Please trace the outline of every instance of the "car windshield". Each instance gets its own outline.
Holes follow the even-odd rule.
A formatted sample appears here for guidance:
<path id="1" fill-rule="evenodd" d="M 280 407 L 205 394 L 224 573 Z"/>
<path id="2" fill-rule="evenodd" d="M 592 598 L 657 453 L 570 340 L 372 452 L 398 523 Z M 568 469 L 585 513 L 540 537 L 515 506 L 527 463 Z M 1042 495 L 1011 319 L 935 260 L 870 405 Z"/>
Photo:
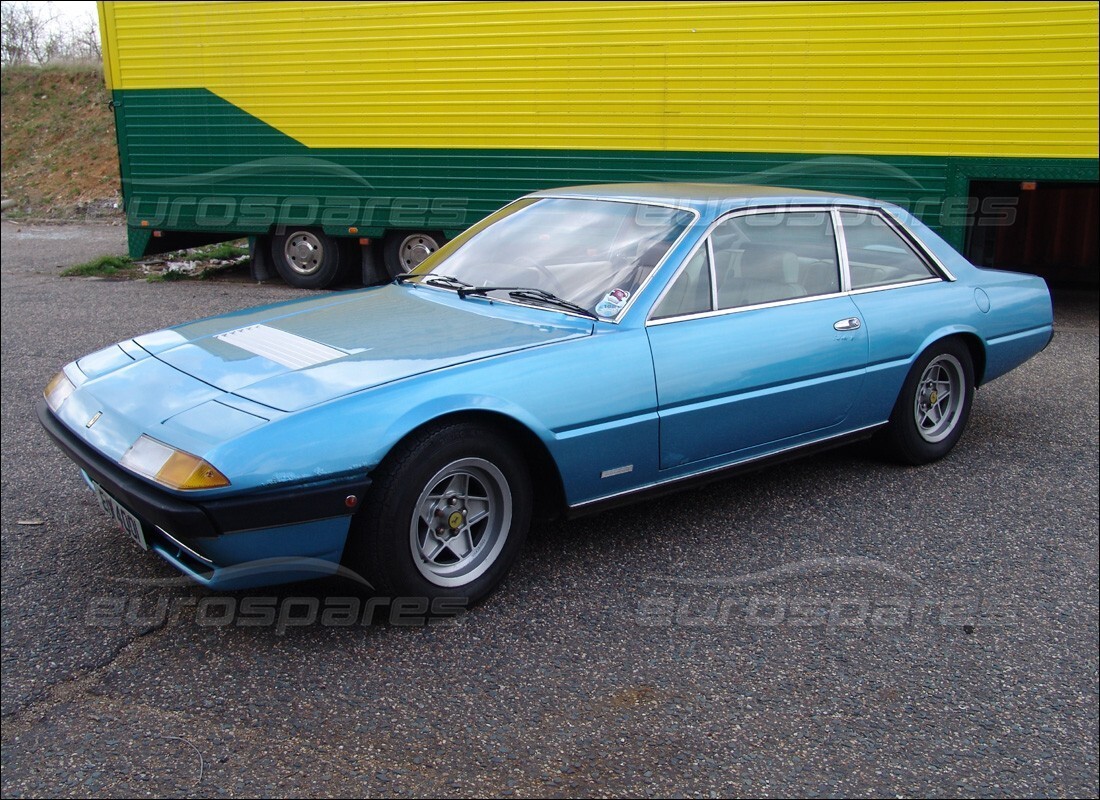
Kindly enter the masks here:
<path id="1" fill-rule="evenodd" d="M 694 218 L 690 211 L 646 204 L 593 199 L 553 198 L 525 198 L 486 218 L 424 260 L 412 273 L 422 283 L 458 290 L 464 285 L 485 292 L 528 289 L 536 292 L 508 294 L 514 302 L 547 305 L 546 293 L 605 319 L 615 318 Z"/>

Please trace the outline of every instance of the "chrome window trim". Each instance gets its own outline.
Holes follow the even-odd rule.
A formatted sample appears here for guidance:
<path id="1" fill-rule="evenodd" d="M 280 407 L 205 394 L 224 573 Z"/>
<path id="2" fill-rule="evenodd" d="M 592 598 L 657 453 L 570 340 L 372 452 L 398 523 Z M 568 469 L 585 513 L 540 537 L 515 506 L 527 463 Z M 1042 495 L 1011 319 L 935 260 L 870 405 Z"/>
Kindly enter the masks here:
<path id="1" fill-rule="evenodd" d="M 953 282 L 958 280 L 926 246 L 886 209 L 881 207 L 833 203 L 828 205 L 768 206 L 734 210 L 726 213 L 710 224 L 702 239 L 711 247 L 710 236 L 718 224 L 734 216 L 781 211 L 829 211 L 832 220 L 835 244 L 840 268 L 841 288 L 838 292 L 726 309 L 717 309 L 716 297 L 712 296 L 713 311 L 657 319 L 647 318 L 646 326 L 661 325 L 693 319 L 707 318 L 767 308 L 771 308 L 845 296 L 853 296 L 940 282 Z M 930 267 L 933 274 L 927 277 L 898 283 L 878 285 L 856 289 L 851 288 L 850 270 L 843 224 L 839 218 L 842 211 L 878 215 L 914 251 L 914 255 Z M 697 252 L 697 246 L 691 252 L 658 298 L 650 313 L 652 314 L 688 261 Z M 711 249 L 712 295 L 717 295 L 717 286 L 714 273 L 713 249 Z"/>
<path id="2" fill-rule="evenodd" d="M 727 314 L 806 302 L 841 296 L 846 293 L 844 289 L 844 274 L 841 270 L 841 291 L 827 294 L 822 294 L 752 305 L 722 309 L 718 309 L 714 251 L 711 235 L 718 225 L 734 217 L 781 212 L 795 212 L 834 213 L 834 207 L 830 205 L 796 205 L 792 206 L 767 206 L 737 209 L 725 213 L 710 223 L 703 235 L 701 242 L 694 247 L 683 260 L 676 272 L 669 280 L 651 308 L 645 325 L 660 325 L 689 319 L 714 317 Z M 704 245 L 708 247 L 708 255 L 710 262 L 712 299 L 712 311 L 656 319 L 652 316 L 694 255 Z M 836 237 L 837 221 L 833 220 L 835 246 L 839 247 Z M 840 254 L 838 249 L 838 266 Z"/>
<path id="3" fill-rule="evenodd" d="M 714 253 L 713 239 L 709 235 L 703 238 L 707 249 L 708 267 L 708 271 L 711 284 L 710 291 L 710 298 L 711 312 L 718 310 L 718 296 L 715 251 Z"/>
<path id="4" fill-rule="evenodd" d="M 670 254 L 675 250 L 699 221 L 701 214 L 696 208 L 676 203 L 645 199 L 616 198 L 566 194 L 534 194 L 525 196 L 537 199 L 567 199 L 622 203 L 634 205 L 645 205 L 673 209 L 687 212 L 692 215 L 692 219 L 651 270 L 647 277 L 631 296 L 626 304 L 614 318 L 606 319 L 600 318 L 599 321 L 614 324 L 618 324 L 634 305 L 637 299 L 644 291 L 669 258 Z M 530 308 L 547 308 L 546 306 L 525 305 Z"/>
<path id="5" fill-rule="evenodd" d="M 723 316 L 758 310 L 806 303 L 846 296 L 851 293 L 841 291 L 826 294 L 814 295 L 756 304 L 715 310 L 647 321 L 647 327 L 660 325 L 692 319 L 699 319 Z"/>
<path id="6" fill-rule="evenodd" d="M 855 296 L 893 289 L 920 285 L 945 282 L 943 278 L 935 276 L 929 276 L 928 278 L 918 279 L 904 282 L 889 284 L 885 284 L 858 289 L 851 290 L 848 294 Z"/>
<path id="7" fill-rule="evenodd" d="M 830 214 L 834 228 L 834 238 L 837 249 L 838 263 L 840 267 L 840 289 L 843 294 L 851 291 L 851 281 L 845 234 L 840 219 L 840 209 L 834 205 L 830 210 Z"/>
<path id="8" fill-rule="evenodd" d="M 886 209 L 878 207 L 871 207 L 848 205 L 842 204 L 834 207 L 838 218 L 841 212 L 851 212 L 865 214 L 874 214 L 884 221 L 889 228 L 898 235 L 907 246 L 913 251 L 914 255 L 928 267 L 932 273 L 931 278 L 939 280 L 956 281 L 956 278 L 928 248 L 897 219 Z M 869 288 L 882 288 L 880 287 L 864 287 L 851 291 L 862 292 Z M 884 284 L 883 286 L 899 286 L 904 284 Z M 847 250 L 845 246 L 845 262 L 847 263 Z M 926 279 L 918 279 L 922 282 Z"/>
<path id="9" fill-rule="evenodd" d="M 888 209 L 881 209 L 882 214 L 898 233 L 917 250 L 919 255 L 923 256 L 933 267 L 933 272 L 939 272 L 941 277 L 950 282 L 954 282 L 958 279 L 925 244 L 920 238 L 913 233 L 899 220 L 893 216 Z"/>
<path id="10" fill-rule="evenodd" d="M 652 199 L 636 199 L 616 197 L 597 196 L 578 194 L 548 194 L 534 193 L 521 197 L 516 200 L 531 199 L 537 200 L 548 199 L 560 199 L 583 200 L 599 202 L 623 203 L 633 205 L 648 205 L 686 211 L 693 214 L 697 220 L 700 215 L 697 209 L 691 206 L 672 202 L 668 202 Z"/>

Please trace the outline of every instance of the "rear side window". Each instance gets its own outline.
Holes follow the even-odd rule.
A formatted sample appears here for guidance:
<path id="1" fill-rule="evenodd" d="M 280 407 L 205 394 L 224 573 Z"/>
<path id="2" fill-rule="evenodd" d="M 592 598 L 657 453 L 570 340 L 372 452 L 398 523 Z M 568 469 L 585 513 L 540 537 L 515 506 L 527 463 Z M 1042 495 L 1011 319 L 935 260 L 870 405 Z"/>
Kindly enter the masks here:
<path id="1" fill-rule="evenodd" d="M 886 221 L 877 214 L 841 211 L 840 215 L 848 258 L 852 290 L 885 286 L 937 277 L 934 271 Z"/>

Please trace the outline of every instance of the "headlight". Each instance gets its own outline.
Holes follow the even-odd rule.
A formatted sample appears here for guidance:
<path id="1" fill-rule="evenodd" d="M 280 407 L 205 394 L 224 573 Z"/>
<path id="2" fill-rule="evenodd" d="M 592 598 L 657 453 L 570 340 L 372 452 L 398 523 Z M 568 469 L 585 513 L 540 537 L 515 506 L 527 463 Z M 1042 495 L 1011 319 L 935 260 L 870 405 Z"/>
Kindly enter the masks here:
<path id="1" fill-rule="evenodd" d="M 56 414 L 61 406 L 70 395 L 75 391 L 76 387 L 68 377 L 62 372 L 58 372 L 47 385 L 43 393 L 47 403 L 51 410 Z"/>
<path id="2" fill-rule="evenodd" d="M 120 461 L 121 465 L 171 488 L 179 490 L 192 490 L 216 488 L 229 485 L 230 481 L 215 468 L 204 460 L 183 451 L 178 450 L 142 434 Z"/>

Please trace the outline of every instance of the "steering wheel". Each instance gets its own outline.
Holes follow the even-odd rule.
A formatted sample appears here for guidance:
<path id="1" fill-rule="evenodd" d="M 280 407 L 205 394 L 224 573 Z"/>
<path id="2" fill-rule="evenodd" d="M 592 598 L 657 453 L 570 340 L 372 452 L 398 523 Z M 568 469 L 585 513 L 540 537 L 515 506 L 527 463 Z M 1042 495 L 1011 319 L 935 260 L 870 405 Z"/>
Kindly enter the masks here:
<path id="1" fill-rule="evenodd" d="M 565 289 L 555 275 L 544 265 L 540 264 L 533 259 L 527 256 L 522 255 L 513 259 L 513 264 L 518 267 L 535 271 L 551 286 L 548 291 L 561 297 Z"/>

